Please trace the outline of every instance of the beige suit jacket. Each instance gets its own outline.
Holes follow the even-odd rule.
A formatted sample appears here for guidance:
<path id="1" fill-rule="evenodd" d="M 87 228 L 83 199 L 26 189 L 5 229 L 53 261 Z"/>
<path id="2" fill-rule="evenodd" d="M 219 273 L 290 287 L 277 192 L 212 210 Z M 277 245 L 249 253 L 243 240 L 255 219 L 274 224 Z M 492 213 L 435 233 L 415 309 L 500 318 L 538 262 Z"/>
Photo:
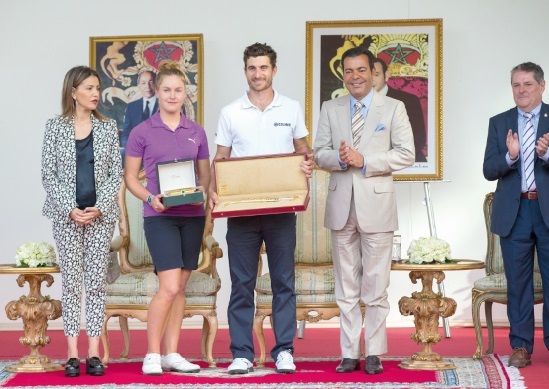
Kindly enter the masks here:
<path id="1" fill-rule="evenodd" d="M 348 221 L 353 191 L 357 216 L 361 229 L 368 233 L 386 232 L 398 230 L 397 208 L 392 173 L 413 164 L 415 160 L 415 150 L 412 130 L 403 102 L 375 93 L 367 114 L 358 150 L 365 156 L 366 170 L 364 175 L 361 168 L 350 166 L 343 170 L 338 160 L 340 143 L 343 139 L 348 145 L 352 145 L 350 104 L 350 95 L 324 102 L 322 106 L 314 144 L 316 162 L 321 168 L 332 172 L 329 185 L 325 217 L 325 227 L 334 230 L 341 230 Z"/>

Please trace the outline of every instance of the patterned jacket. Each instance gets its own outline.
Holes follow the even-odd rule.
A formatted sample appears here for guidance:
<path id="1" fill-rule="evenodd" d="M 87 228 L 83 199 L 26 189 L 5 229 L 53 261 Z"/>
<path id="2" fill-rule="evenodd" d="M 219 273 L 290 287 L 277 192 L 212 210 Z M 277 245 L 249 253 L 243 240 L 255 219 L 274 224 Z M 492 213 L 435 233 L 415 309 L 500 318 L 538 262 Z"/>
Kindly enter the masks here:
<path id="1" fill-rule="evenodd" d="M 58 117 L 47 121 L 44 138 L 42 154 L 42 182 L 47 195 L 42 214 L 50 219 L 61 222 L 68 221 L 70 212 L 77 207 L 76 196 L 76 149 L 74 135 L 74 118 L 68 124 L 65 118 Z M 119 148 L 117 127 L 113 120 L 101 121 L 92 115 L 93 148 L 94 156 L 94 170 L 96 193 L 96 206 L 102 213 L 101 219 L 112 222 L 117 220 L 120 213 L 116 198 L 121 183 L 122 173 L 121 158 Z"/>

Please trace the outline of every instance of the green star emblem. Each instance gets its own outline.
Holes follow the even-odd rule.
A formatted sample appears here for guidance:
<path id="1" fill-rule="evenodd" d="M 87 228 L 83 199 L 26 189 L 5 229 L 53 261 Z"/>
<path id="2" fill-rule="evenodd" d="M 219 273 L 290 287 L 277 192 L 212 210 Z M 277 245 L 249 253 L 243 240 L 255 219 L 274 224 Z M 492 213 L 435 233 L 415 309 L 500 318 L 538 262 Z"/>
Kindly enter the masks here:
<path id="1" fill-rule="evenodd" d="M 151 52 L 152 50 L 156 55 L 154 62 L 157 63 L 162 60 L 164 59 L 169 60 L 171 59 L 170 56 L 171 53 L 177 49 L 173 48 L 168 48 L 163 40 L 159 48 L 151 48 Z"/>
<path id="2" fill-rule="evenodd" d="M 390 64 L 396 63 L 399 62 L 403 64 L 407 64 L 406 57 L 414 51 L 412 50 L 402 50 L 400 43 L 399 43 L 394 51 L 390 52 L 391 58 Z"/>

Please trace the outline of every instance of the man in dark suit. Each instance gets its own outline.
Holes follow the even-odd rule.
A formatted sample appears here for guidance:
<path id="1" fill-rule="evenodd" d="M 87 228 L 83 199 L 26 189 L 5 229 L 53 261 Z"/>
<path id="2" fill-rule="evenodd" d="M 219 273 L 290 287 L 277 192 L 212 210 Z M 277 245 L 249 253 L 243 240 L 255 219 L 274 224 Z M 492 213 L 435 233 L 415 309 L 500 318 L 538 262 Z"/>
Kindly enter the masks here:
<path id="1" fill-rule="evenodd" d="M 130 133 L 133 128 L 154 114 L 158 109 L 158 101 L 155 92 L 155 80 L 156 76 L 154 72 L 148 70 L 141 72 L 138 76 L 138 81 L 137 85 L 143 97 L 130 103 L 126 106 L 125 115 L 125 119 L 122 133 L 120 135 L 120 144 L 123 149 L 122 154 L 124 158 L 124 151 Z M 121 161 L 124 163 L 124 159 Z"/>
<path id="2" fill-rule="evenodd" d="M 511 84 L 516 107 L 490 118 L 483 168 L 484 177 L 489 181 L 498 180 L 492 207 L 491 231 L 500 236 L 501 247 L 507 282 L 507 312 L 510 325 L 510 342 L 513 352 L 508 365 L 521 368 L 531 364 L 534 336 L 534 307 L 533 284 L 534 251 L 537 252 L 544 290 L 543 325 L 545 346 L 549 347 L 549 286 L 549 264 L 549 170 L 547 149 L 549 144 L 549 106 L 542 102 L 542 94 L 545 88 L 544 73 L 540 66 L 530 62 L 526 62 L 513 68 L 511 72 Z"/>
<path id="3" fill-rule="evenodd" d="M 387 64 L 379 58 L 374 58 L 374 64 L 375 70 L 373 76 L 373 85 L 375 89 L 379 93 L 403 102 L 411 124 L 414 138 L 415 152 L 415 162 L 426 162 L 427 160 L 423 152 L 426 142 L 426 138 L 425 123 L 423 115 L 423 111 L 418 97 L 412 94 L 389 87 L 387 83 L 389 76 Z"/>

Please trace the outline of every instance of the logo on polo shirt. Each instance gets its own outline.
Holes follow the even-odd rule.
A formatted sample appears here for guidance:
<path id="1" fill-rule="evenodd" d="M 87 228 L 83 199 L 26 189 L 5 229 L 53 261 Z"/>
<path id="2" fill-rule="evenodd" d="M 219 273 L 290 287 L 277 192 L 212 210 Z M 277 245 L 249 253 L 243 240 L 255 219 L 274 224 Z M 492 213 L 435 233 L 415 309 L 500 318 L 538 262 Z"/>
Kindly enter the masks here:
<path id="1" fill-rule="evenodd" d="M 291 125 L 291 123 L 275 122 L 274 125 L 275 127 L 282 126 L 286 126 L 290 127 Z"/>

